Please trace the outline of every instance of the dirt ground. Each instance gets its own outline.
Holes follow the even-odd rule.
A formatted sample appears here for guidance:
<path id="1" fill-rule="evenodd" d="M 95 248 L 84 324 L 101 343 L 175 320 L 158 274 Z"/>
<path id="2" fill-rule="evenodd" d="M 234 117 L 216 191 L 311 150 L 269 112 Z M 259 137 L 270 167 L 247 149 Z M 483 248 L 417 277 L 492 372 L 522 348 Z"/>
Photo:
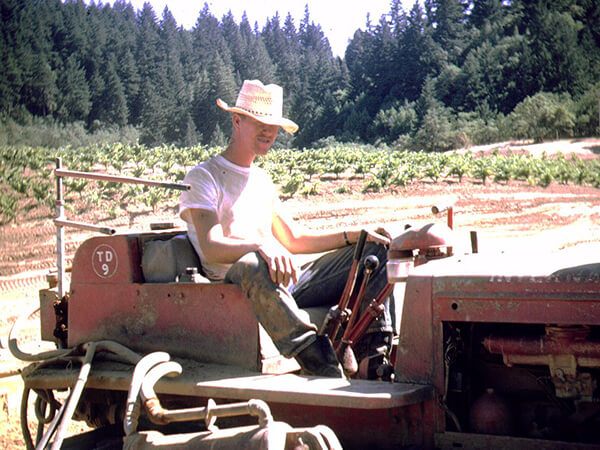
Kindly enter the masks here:
<path id="1" fill-rule="evenodd" d="M 468 180 L 458 183 L 446 180 L 436 184 L 421 182 L 379 193 L 362 194 L 361 189 L 362 181 L 346 178 L 339 180 L 319 180 L 319 196 L 296 196 L 283 202 L 284 208 L 301 223 L 312 229 L 366 227 L 382 224 L 394 235 L 400 233 L 406 224 L 416 225 L 447 220 L 445 215 L 436 216 L 430 211 L 433 205 L 453 205 L 457 242 L 454 248 L 457 253 L 470 251 L 469 231 L 478 231 L 479 252 L 516 252 L 533 259 L 549 252 L 558 252 L 576 248 L 592 255 L 600 250 L 600 190 L 592 187 L 552 184 L 546 188 L 529 186 L 525 183 L 512 181 L 506 184 L 489 182 L 485 185 Z M 45 277 L 49 269 L 55 266 L 55 230 L 47 210 L 15 224 L 0 227 L 0 342 L 3 346 L 0 350 L 0 401 L 1 407 L 0 448 L 23 448 L 18 424 L 20 389 L 20 377 L 13 374 L 23 366 L 6 352 L 6 339 L 11 325 L 20 314 L 37 304 L 37 290 L 46 285 Z M 540 156 L 560 151 L 567 153 L 576 152 L 584 158 L 596 158 L 600 149 L 600 138 L 540 144 L 535 146 L 511 143 L 467 149 L 471 151 L 490 151 L 495 148 L 528 151 Z M 101 221 L 124 232 L 131 226 L 135 229 L 148 229 L 149 222 L 176 221 L 176 205 L 171 205 L 158 213 Z M 67 252 L 71 258 L 79 242 L 91 235 L 86 232 L 67 232 Z M 334 192 L 341 182 L 351 188 L 351 193 L 338 194 Z M 33 333 L 37 325 L 33 319 L 31 326 Z"/>

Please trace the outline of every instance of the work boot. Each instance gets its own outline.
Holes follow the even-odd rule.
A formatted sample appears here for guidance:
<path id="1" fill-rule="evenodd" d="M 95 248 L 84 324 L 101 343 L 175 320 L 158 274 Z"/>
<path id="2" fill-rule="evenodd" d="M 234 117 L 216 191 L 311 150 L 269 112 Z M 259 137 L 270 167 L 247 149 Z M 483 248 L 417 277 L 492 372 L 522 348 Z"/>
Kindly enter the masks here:
<path id="1" fill-rule="evenodd" d="M 330 340 L 327 335 L 318 335 L 313 343 L 296 355 L 296 359 L 301 367 L 304 374 L 326 377 L 337 378 L 345 378 L 342 368 L 337 359 L 334 349 Z"/>

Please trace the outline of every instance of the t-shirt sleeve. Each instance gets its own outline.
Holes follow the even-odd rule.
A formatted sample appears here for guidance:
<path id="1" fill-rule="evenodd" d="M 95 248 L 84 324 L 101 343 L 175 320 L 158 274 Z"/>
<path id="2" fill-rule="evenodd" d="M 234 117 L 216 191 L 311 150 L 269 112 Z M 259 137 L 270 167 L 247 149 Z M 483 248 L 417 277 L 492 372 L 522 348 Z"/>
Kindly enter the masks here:
<path id="1" fill-rule="evenodd" d="M 219 196 L 216 182 L 213 177 L 208 171 L 201 167 L 196 167 L 188 172 L 184 178 L 183 183 L 191 185 L 190 191 L 183 191 L 180 198 L 179 212 L 180 216 L 187 209 L 196 208 L 217 212 L 218 196 Z"/>

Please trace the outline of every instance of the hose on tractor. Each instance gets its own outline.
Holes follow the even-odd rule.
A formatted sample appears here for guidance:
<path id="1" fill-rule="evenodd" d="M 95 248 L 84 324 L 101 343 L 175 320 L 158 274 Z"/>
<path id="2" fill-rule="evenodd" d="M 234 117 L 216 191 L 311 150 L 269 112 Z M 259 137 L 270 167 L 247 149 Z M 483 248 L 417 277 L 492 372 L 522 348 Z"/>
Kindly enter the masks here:
<path id="1" fill-rule="evenodd" d="M 11 328 L 8 341 L 8 346 L 11 353 L 17 359 L 28 362 L 34 362 L 67 356 L 74 352 L 74 349 L 60 349 L 43 352 L 36 354 L 31 354 L 23 352 L 19 348 L 15 337 L 22 328 L 26 320 L 27 320 L 41 310 L 37 307 L 26 314 L 19 316 Z"/>
<path id="2" fill-rule="evenodd" d="M 82 363 L 78 376 L 65 401 L 62 405 L 50 394 L 45 391 L 45 399 L 39 393 L 35 405 L 35 412 L 38 424 L 35 448 L 28 427 L 28 404 L 30 389 L 26 387 L 23 392 L 20 412 L 22 433 L 28 450 L 33 449 L 44 449 L 48 448 L 51 438 L 56 433 L 50 449 L 59 449 L 65 439 L 68 425 L 72 418 L 90 373 L 94 356 L 99 352 L 107 352 L 135 365 L 143 358 L 139 354 L 114 341 L 106 341 L 90 342 L 77 347 L 53 350 L 34 354 L 26 353 L 19 348 L 16 337 L 26 320 L 38 312 L 40 308 L 36 308 L 26 314 L 21 315 L 12 326 L 9 335 L 9 350 L 14 357 L 20 360 L 28 362 L 39 362 L 30 370 L 36 370 L 42 367 L 59 362 L 70 364 L 77 362 Z M 48 425 L 48 430 L 43 434 L 44 425 Z M 168 361 L 169 356 L 165 354 Z"/>
<path id="3" fill-rule="evenodd" d="M 242 415 L 249 415 L 258 417 L 259 427 L 264 428 L 269 426 L 273 420 L 269 407 L 264 401 L 255 399 L 246 402 L 218 405 L 210 398 L 206 407 L 201 407 L 170 410 L 162 406 L 154 390 L 155 384 L 164 376 L 173 377 L 181 374 L 182 368 L 180 364 L 174 361 L 169 361 L 169 355 L 162 352 L 155 352 L 144 357 L 136 366 L 128 395 L 128 403 L 124 423 L 126 438 L 136 432 L 139 409 L 139 398 L 144 402 L 150 420 L 154 423 L 161 425 L 177 422 L 204 420 L 208 430 L 212 432 L 218 430 L 215 424 L 217 417 L 232 417 Z M 131 404 L 136 401 L 136 408 Z"/>
<path id="4" fill-rule="evenodd" d="M 159 364 L 170 360 L 170 355 L 165 352 L 154 352 L 144 357 L 136 364 L 130 385 L 127 397 L 124 424 L 124 430 L 126 437 L 137 429 L 138 420 L 140 412 L 140 408 L 139 393 L 141 389 L 143 381 L 150 369 Z"/>

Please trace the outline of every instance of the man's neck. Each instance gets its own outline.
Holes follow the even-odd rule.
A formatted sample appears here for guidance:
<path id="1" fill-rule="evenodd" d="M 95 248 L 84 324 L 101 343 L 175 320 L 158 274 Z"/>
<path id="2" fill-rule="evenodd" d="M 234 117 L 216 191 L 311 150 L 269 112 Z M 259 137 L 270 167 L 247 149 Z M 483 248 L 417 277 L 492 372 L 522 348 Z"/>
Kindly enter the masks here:
<path id="1" fill-rule="evenodd" d="M 254 160 L 256 155 L 254 153 L 247 151 L 242 147 L 238 145 L 232 140 L 227 147 L 222 153 L 223 157 L 232 163 L 242 167 L 250 167 Z"/>

